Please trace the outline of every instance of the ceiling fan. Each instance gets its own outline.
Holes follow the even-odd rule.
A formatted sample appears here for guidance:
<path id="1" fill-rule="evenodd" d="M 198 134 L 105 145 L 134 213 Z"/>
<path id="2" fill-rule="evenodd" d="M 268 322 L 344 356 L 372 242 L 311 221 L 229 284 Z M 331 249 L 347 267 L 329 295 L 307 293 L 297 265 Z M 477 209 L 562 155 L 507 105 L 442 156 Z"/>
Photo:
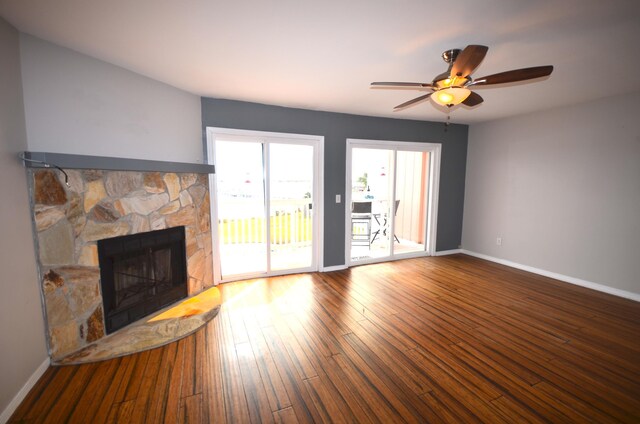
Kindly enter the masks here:
<path id="1" fill-rule="evenodd" d="M 390 88 L 403 88 L 428 89 L 432 91 L 394 107 L 394 111 L 406 108 L 431 97 L 438 104 L 450 108 L 456 105 L 461 104 L 472 107 L 483 102 L 483 98 L 475 92 L 471 91 L 471 87 L 517 82 L 538 78 L 550 75 L 553 70 L 553 65 L 541 66 L 511 70 L 474 79 L 470 76 L 483 60 L 488 50 L 488 46 L 476 45 L 469 45 L 462 50 L 454 49 L 445 51 L 442 55 L 443 60 L 449 64 L 449 68 L 443 73 L 436 76 L 431 83 L 397 82 L 372 82 L 371 87 Z"/>

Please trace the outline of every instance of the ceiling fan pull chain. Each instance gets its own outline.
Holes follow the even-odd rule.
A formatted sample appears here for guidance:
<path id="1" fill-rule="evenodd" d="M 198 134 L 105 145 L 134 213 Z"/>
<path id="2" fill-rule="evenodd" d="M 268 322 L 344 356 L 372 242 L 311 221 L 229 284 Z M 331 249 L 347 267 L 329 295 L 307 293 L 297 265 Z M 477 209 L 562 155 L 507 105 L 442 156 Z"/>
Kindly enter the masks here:
<path id="1" fill-rule="evenodd" d="M 444 130 L 446 133 L 450 124 L 450 108 L 448 105 L 447 110 L 447 118 L 444 124 Z"/>

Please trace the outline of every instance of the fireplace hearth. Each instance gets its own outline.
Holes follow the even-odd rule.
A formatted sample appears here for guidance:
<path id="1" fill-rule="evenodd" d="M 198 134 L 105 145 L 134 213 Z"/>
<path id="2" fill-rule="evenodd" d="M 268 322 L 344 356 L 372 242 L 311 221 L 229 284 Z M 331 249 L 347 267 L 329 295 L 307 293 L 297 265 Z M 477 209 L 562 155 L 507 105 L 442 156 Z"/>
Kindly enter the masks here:
<path id="1" fill-rule="evenodd" d="M 98 240 L 98 254 L 106 333 L 109 334 L 187 296 L 188 292 L 187 279 L 187 267 L 185 241 L 185 226 Z"/>

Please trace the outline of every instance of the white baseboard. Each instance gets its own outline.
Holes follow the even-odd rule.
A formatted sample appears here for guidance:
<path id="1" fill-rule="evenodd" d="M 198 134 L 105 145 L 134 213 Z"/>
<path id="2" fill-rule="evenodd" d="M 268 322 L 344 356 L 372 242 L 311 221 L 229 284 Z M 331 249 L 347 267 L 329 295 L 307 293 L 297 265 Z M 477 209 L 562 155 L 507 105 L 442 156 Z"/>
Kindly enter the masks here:
<path id="1" fill-rule="evenodd" d="M 499 258 L 471 251 L 465 249 L 461 249 L 461 253 L 504 265 L 551 278 L 572 284 L 607 293 L 617 296 L 640 302 L 640 294 L 627 291 L 600 284 L 565 275 L 525 265 Z"/>
<path id="2" fill-rule="evenodd" d="M 11 416 L 40 378 L 43 375 L 50 365 L 50 360 L 48 357 L 34 372 L 20 390 L 11 401 L 0 415 L 0 424 L 4 424 L 7 423 Z"/>
<path id="3" fill-rule="evenodd" d="M 462 249 L 451 249 L 453 250 L 438 251 L 437 250 L 433 256 L 443 256 L 455 254 L 462 253 Z"/>
<path id="4" fill-rule="evenodd" d="M 345 265 L 339 265 L 335 266 L 323 267 L 320 269 L 320 272 L 329 272 L 343 270 L 349 268 Z"/>

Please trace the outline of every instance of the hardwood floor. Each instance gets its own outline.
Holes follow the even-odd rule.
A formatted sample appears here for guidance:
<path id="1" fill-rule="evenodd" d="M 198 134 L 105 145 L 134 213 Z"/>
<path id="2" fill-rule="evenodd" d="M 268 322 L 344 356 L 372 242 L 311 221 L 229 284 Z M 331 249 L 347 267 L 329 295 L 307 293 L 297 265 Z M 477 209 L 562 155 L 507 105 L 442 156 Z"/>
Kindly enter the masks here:
<path id="1" fill-rule="evenodd" d="M 192 336 L 158 349 L 95 364 L 50 368 L 15 412 L 10 422 L 74 422 L 83 423 L 166 422 L 214 423 L 301 422 L 505 422 L 640 422 L 640 304 L 463 255 L 455 255 L 364 266 L 338 272 L 295 275 L 221 285 L 224 303 L 219 316 Z"/>

